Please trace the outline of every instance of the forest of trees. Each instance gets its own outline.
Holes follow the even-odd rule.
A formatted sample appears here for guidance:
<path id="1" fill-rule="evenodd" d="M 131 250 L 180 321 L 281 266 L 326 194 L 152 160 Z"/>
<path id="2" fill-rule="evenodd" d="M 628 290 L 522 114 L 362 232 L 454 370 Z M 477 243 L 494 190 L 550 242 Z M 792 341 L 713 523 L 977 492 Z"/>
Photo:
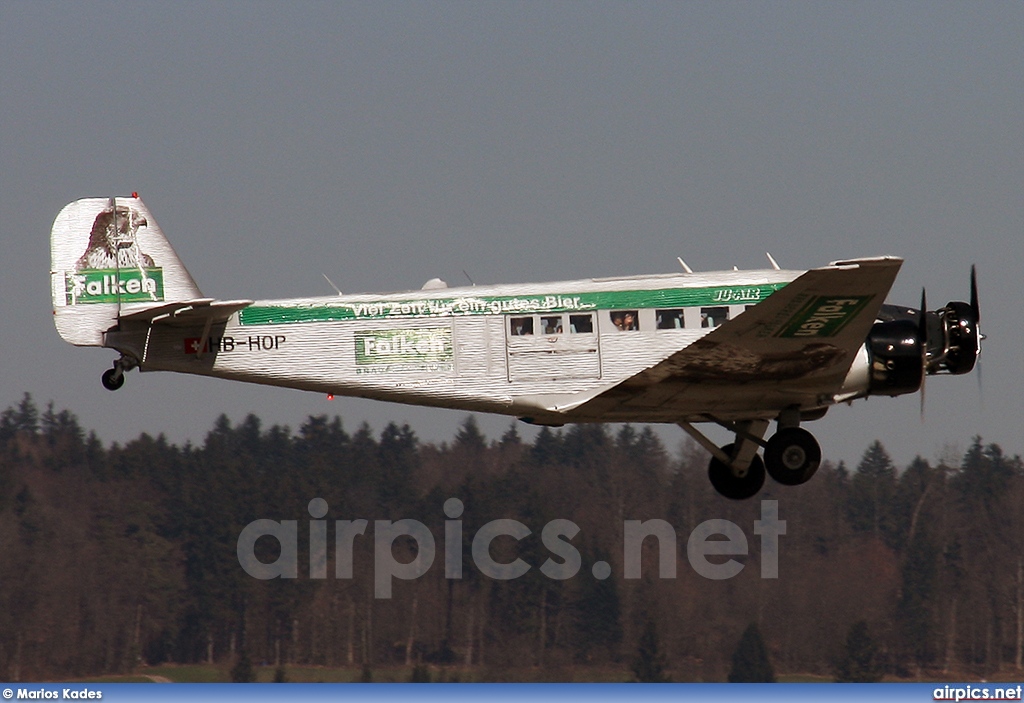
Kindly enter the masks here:
<path id="1" fill-rule="evenodd" d="M 13 681 L 125 672 L 165 662 L 270 665 L 348 666 L 359 672 L 392 665 L 450 667 L 475 680 L 550 679 L 591 667 L 681 681 L 724 681 L 737 666 L 737 642 L 757 634 L 775 675 L 799 672 L 856 680 L 858 676 L 981 676 L 1021 671 L 1024 638 L 1024 464 L 976 437 L 961 458 L 936 465 L 920 457 L 898 469 L 878 441 L 867 448 L 857 467 L 825 463 L 810 483 L 793 489 L 768 482 L 758 499 L 736 503 L 717 496 L 706 479 L 706 455 L 689 443 L 675 456 L 648 427 L 583 425 L 541 430 L 530 443 L 511 426 L 499 439 L 487 439 L 470 415 L 452 440 L 439 445 L 421 442 L 409 426 L 345 428 L 340 418 L 311 417 L 297 430 L 263 426 L 254 415 L 235 425 L 222 416 L 199 445 L 177 446 L 147 433 L 124 445 L 105 445 L 67 410 L 39 409 L 28 394 L 0 415 L 0 677 Z M 374 521 L 408 519 L 424 522 L 437 540 L 437 558 L 423 577 L 394 581 L 392 599 L 374 598 Z M 299 578 L 258 580 L 244 573 L 235 554 L 240 533 L 252 520 L 297 520 Z M 686 539 L 698 524 L 710 519 L 728 519 L 743 529 L 750 549 L 734 579 L 708 580 L 688 566 Z M 623 576 L 623 522 L 658 518 L 677 531 L 677 576 L 659 578 L 657 540 L 644 541 L 642 578 Z M 520 558 L 534 566 L 521 578 L 501 582 L 483 575 L 471 560 L 471 538 L 483 524 L 496 519 L 518 519 L 533 532 L 519 542 L 501 537 L 491 545 L 497 562 Z M 540 541 L 542 526 L 559 517 L 581 528 L 573 541 L 584 566 L 569 580 L 548 579 L 538 568 L 551 554 Z M 776 500 L 787 531 L 779 539 L 779 578 L 760 578 L 760 499 Z M 309 504 L 314 497 L 328 503 L 328 578 L 309 578 Z M 462 500 L 463 578 L 444 577 L 445 500 Z M 368 520 L 366 535 L 355 539 L 352 578 L 335 577 L 334 520 Z M 277 544 L 264 536 L 256 545 L 263 562 L 274 562 Z M 600 560 L 612 566 L 609 579 L 595 578 L 590 567 Z M 395 559 L 410 561 L 408 544 L 395 543 Z"/>

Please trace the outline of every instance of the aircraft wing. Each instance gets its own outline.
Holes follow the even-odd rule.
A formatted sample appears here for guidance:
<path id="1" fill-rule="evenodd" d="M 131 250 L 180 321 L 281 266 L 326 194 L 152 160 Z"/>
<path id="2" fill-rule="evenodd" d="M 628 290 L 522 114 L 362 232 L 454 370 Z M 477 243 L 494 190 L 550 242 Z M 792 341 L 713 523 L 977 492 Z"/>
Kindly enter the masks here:
<path id="1" fill-rule="evenodd" d="M 567 412 L 567 417 L 624 419 L 648 417 L 655 421 L 673 421 L 713 413 L 736 418 L 765 416 L 789 406 L 817 407 L 824 404 L 819 398 L 831 398 L 840 391 L 849 369 L 867 335 L 903 261 L 888 257 L 837 262 L 805 273 L 763 301 L 688 346 Z"/>
<path id="2" fill-rule="evenodd" d="M 123 322 L 139 322 L 151 324 L 162 324 L 178 326 L 194 326 L 198 324 L 225 322 L 232 314 L 252 304 L 253 300 L 218 301 L 211 298 L 199 298 L 190 300 L 174 302 L 147 308 L 134 312 L 120 315 L 119 320 Z"/>

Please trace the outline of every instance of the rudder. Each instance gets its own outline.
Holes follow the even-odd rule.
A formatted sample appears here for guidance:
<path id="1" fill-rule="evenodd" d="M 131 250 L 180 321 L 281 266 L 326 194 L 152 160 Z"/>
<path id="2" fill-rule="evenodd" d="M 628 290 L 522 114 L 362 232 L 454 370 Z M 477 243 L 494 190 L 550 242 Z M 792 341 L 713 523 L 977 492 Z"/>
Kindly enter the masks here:
<path id="1" fill-rule="evenodd" d="M 103 346 L 103 333 L 117 325 L 119 315 L 168 302 L 190 300 L 202 297 L 200 290 L 172 248 L 141 199 L 132 197 L 82 199 L 66 205 L 55 219 L 51 233 L 51 291 L 55 325 L 63 340 L 79 346 Z"/>

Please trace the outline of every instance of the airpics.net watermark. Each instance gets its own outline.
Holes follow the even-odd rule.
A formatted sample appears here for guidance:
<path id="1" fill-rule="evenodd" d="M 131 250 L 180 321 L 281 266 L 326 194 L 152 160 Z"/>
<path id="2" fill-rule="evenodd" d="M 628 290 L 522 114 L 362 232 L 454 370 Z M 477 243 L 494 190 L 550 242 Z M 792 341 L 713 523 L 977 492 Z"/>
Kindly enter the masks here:
<path id="1" fill-rule="evenodd" d="M 393 579 L 414 580 L 426 574 L 436 558 L 436 540 L 426 525 L 414 519 L 375 520 L 373 528 L 375 598 L 391 599 Z M 245 526 L 237 540 L 237 560 L 247 574 L 262 581 L 276 578 L 293 579 L 299 577 L 298 520 L 258 519 Z M 732 557 L 748 555 L 748 540 L 741 527 L 724 518 L 702 521 L 690 534 L 686 543 L 687 560 L 696 573 L 710 580 L 724 580 L 738 575 L 746 566 Z M 676 578 L 677 532 L 665 519 L 623 520 L 623 578 L 640 579 L 642 571 L 641 557 L 644 540 L 652 536 L 658 543 L 658 572 L 661 579 Z M 515 519 L 497 519 L 484 524 L 472 537 L 471 550 L 472 561 L 479 573 L 496 580 L 511 580 L 525 575 L 533 566 L 519 557 L 506 563 L 494 560 L 490 546 L 497 537 L 510 537 L 517 542 L 532 534 L 530 527 Z M 552 554 L 538 568 L 548 579 L 563 580 L 576 576 L 583 566 L 580 551 L 570 542 L 581 530 L 572 520 L 556 519 L 545 524 L 540 533 L 542 545 Z M 786 522 L 778 518 L 778 500 L 761 500 L 761 519 L 754 521 L 753 532 L 760 537 L 760 577 L 767 579 L 778 578 L 779 537 L 786 534 Z M 445 519 L 443 547 L 445 579 L 463 578 L 463 502 L 451 497 L 443 504 Z M 309 504 L 309 579 L 327 579 L 328 536 L 327 501 L 315 497 Z M 353 548 L 356 537 L 365 537 L 369 520 L 335 520 L 335 579 L 353 579 Z M 274 562 L 261 562 L 256 555 L 256 542 L 265 536 L 277 540 L 281 551 Z M 402 537 L 416 544 L 416 555 L 409 563 L 396 560 L 391 547 Z M 602 581 L 612 575 L 611 564 L 597 560 L 590 568 L 593 577 Z M 708 557 L 730 557 L 717 564 Z"/>

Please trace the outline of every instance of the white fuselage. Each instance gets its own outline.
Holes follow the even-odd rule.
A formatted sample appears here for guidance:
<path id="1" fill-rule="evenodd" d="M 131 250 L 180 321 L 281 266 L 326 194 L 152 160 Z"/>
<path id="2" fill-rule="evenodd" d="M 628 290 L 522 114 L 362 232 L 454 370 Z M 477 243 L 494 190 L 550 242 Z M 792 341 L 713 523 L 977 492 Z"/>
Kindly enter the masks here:
<path id="1" fill-rule="evenodd" d="M 160 370 L 192 373 L 328 393 L 442 407 L 459 408 L 552 420 L 552 413 L 577 404 L 668 357 L 794 280 L 801 272 L 766 270 L 588 279 L 553 283 L 460 287 L 392 293 L 259 301 L 210 329 L 204 344 L 202 327 L 123 325 L 120 332 L 108 333 L 105 344 L 136 355 L 143 371 Z M 664 420 L 639 414 L 632 420 Z"/>

